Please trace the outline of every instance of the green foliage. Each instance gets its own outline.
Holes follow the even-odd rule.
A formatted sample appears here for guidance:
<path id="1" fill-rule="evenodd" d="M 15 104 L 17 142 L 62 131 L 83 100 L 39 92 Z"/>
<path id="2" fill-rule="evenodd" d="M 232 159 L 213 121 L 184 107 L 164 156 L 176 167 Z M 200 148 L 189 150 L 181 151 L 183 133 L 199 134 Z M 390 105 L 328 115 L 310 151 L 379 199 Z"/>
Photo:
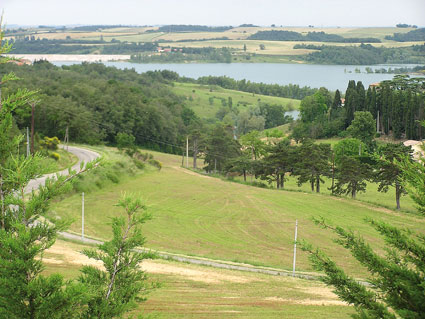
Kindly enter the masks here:
<path id="1" fill-rule="evenodd" d="M 204 142 L 204 146 L 202 151 L 206 154 L 205 155 L 204 161 L 207 165 L 203 168 L 209 172 L 222 171 L 225 169 L 225 165 L 227 161 L 240 155 L 240 146 L 238 142 L 233 138 L 233 131 L 231 127 L 226 127 L 222 125 L 216 125 L 207 136 Z"/>
<path id="2" fill-rule="evenodd" d="M 298 177 L 298 184 L 299 186 L 307 182 L 310 183 L 312 191 L 320 192 L 320 184 L 324 183 L 323 176 L 329 176 L 330 172 L 330 157 L 332 153 L 330 144 L 315 144 L 310 140 L 305 140 L 297 151 L 297 159 L 294 163 L 294 168 L 293 175 Z"/>
<path id="3" fill-rule="evenodd" d="M 404 157 L 399 160 L 395 158 L 395 163 L 401 171 L 402 175 L 402 183 L 409 195 L 414 201 L 417 205 L 418 210 L 423 214 L 425 214 L 425 160 L 422 156 L 417 162 L 412 162 L 408 157 Z"/>
<path id="4" fill-rule="evenodd" d="M 155 167 L 159 170 L 161 170 L 162 166 L 162 163 L 159 161 L 155 159 L 150 159 L 149 158 L 148 163 L 151 165 Z"/>
<path id="5" fill-rule="evenodd" d="M 393 36 L 386 36 L 385 39 L 390 40 L 402 42 L 417 41 L 425 41 L 425 28 L 418 28 L 420 29 L 413 30 L 406 33 L 396 33 L 395 32 Z"/>
<path id="6" fill-rule="evenodd" d="M 338 161 L 336 167 L 336 175 L 337 181 L 332 189 L 332 193 L 337 195 L 344 194 L 351 194 L 352 199 L 355 199 L 358 192 L 364 192 L 366 189 L 366 182 L 372 180 L 373 173 L 372 175 L 373 168 L 370 162 L 370 158 L 367 156 L 348 156 L 344 155 Z"/>
<path id="7" fill-rule="evenodd" d="M 354 157 L 360 155 L 361 155 L 367 152 L 367 148 L 365 144 L 359 140 L 354 138 L 346 138 L 342 140 L 335 144 L 333 148 L 335 156 L 335 161 L 339 163 L 342 158 L 342 157 L 347 156 Z"/>
<path id="8" fill-rule="evenodd" d="M 49 155 L 50 157 L 57 161 L 61 160 L 60 159 L 60 154 L 56 152 L 51 152 Z"/>
<path id="9" fill-rule="evenodd" d="M 135 138 L 133 135 L 121 132 L 120 132 L 116 135 L 115 139 L 118 149 L 122 150 L 123 149 L 127 148 L 129 149 L 133 149 L 135 146 Z"/>
<path id="10" fill-rule="evenodd" d="M 46 150 L 57 150 L 60 143 L 60 140 L 55 136 L 51 138 L 50 138 L 46 136 L 43 140 L 41 140 L 39 144 L 40 144 L 41 149 Z"/>
<path id="11" fill-rule="evenodd" d="M 315 221 L 325 228 L 330 229 L 339 236 L 337 243 L 349 250 L 354 257 L 369 271 L 372 276 L 369 281 L 372 285 L 368 287 L 349 276 L 319 249 L 315 249 L 307 243 L 303 243 L 303 249 L 309 252 L 311 260 L 316 269 L 325 271 L 326 276 L 321 279 L 328 285 L 334 286 L 336 294 L 343 300 L 355 306 L 358 313 L 354 318 L 422 318 L 425 311 L 425 284 L 423 275 L 425 270 L 425 247 L 423 243 L 423 236 L 414 234 L 406 230 L 402 230 L 386 223 L 369 220 L 369 222 L 384 238 L 388 248 L 388 253 L 386 257 L 381 256 L 375 252 L 365 240 L 359 235 L 340 227 L 331 227 L 322 220 Z"/>
<path id="12" fill-rule="evenodd" d="M 380 156 L 377 160 L 377 170 L 375 173 L 375 180 L 379 182 L 378 191 L 387 193 L 389 186 L 395 187 L 396 193 L 396 199 L 397 209 L 400 210 L 400 199 L 403 194 L 406 194 L 406 191 L 402 184 L 401 178 L 404 173 L 396 163 L 398 161 L 405 159 L 408 161 L 412 161 L 412 151 L 411 147 L 407 147 L 402 144 L 394 144 L 388 143 L 378 149 L 378 153 Z"/>
<path id="13" fill-rule="evenodd" d="M 351 123 L 347 130 L 351 136 L 360 140 L 367 145 L 371 145 L 374 137 L 375 136 L 376 124 L 371 113 L 362 111 L 358 111 L 354 113 L 354 119 Z"/>
<path id="14" fill-rule="evenodd" d="M 68 126 L 70 141 L 92 144 L 103 142 L 115 144 L 115 138 L 120 131 L 135 136 L 135 144 L 169 152 L 176 152 L 177 148 L 171 147 L 167 144 L 178 145 L 186 129 L 182 116 L 184 109 L 180 100 L 172 91 L 168 84 L 174 77 L 174 73 L 168 71 L 150 72 L 141 75 L 132 70 L 122 70 L 107 67 L 102 64 L 82 64 L 58 68 L 47 62 L 37 62 L 32 66 L 19 66 L 8 64 L 0 70 L 0 75 L 12 70 L 18 75 L 24 77 L 21 84 L 33 89 L 38 89 L 43 103 L 38 104 L 35 111 L 35 125 L 42 136 L 64 136 Z M 30 126 L 30 118 L 27 112 L 21 112 L 14 117 L 19 128 Z M 3 92 L 9 94 L 8 98 L 13 99 L 14 94 L 27 94 L 20 90 L 18 84 L 10 84 Z M 68 106 L 64 110 L 63 105 Z"/>
<path id="15" fill-rule="evenodd" d="M 146 283 L 146 273 L 140 269 L 140 264 L 143 260 L 154 257 L 151 253 L 134 250 L 144 246 L 145 240 L 141 230 L 141 225 L 151 218 L 146 212 L 146 207 L 139 198 L 134 198 L 134 196 L 124 195 L 116 206 L 123 208 L 125 212 L 124 216 L 114 217 L 112 221 L 113 239 L 98 246 L 98 250 L 84 250 L 83 253 L 90 258 L 101 262 L 105 270 L 92 266 L 83 266 L 79 282 L 88 288 L 90 295 L 88 302 L 88 309 L 83 313 L 83 318 L 122 318 L 122 315 L 135 308 L 137 303 L 145 300 L 144 295 L 153 287 Z"/>

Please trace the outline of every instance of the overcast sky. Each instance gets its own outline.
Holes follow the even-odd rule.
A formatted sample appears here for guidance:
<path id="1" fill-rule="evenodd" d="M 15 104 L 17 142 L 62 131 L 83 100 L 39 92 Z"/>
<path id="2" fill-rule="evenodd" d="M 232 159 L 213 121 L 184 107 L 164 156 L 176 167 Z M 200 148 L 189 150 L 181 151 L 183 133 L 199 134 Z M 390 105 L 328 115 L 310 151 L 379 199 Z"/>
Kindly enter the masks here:
<path id="1" fill-rule="evenodd" d="M 230 25 L 239 25 L 245 23 L 260 25 L 306 26 L 310 24 L 316 26 L 393 26 L 398 23 L 415 24 L 419 26 L 425 26 L 425 0 L 207 0 L 57 0 L 0 0 L 0 10 L 4 9 L 4 19 L 7 24 L 32 25 L 113 24 L 148 25 L 173 24 Z"/>

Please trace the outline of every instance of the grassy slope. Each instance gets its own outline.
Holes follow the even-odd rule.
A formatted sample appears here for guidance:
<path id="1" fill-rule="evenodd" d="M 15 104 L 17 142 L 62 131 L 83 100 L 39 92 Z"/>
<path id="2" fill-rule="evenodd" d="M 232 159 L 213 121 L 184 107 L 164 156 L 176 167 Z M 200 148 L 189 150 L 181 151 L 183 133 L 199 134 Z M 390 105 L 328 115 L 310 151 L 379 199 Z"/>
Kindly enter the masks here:
<path id="1" fill-rule="evenodd" d="M 73 166 L 73 165 L 77 163 L 78 159 L 75 155 L 62 149 L 57 149 L 59 150 L 54 151 L 60 155 L 60 159 L 57 161 L 54 159 L 50 157 L 46 157 L 43 163 L 44 167 L 48 167 L 49 168 L 47 172 L 45 173 L 48 173 L 57 172 L 68 168 Z"/>
<path id="2" fill-rule="evenodd" d="M 298 109 L 300 102 L 299 100 L 276 97 L 248 93 L 239 91 L 229 90 L 214 86 L 212 93 L 210 90 L 211 86 L 188 83 L 180 83 L 176 82 L 173 91 L 178 95 L 186 97 L 186 105 L 195 111 L 196 114 L 202 118 L 213 118 L 222 105 L 221 98 L 223 98 L 227 101 L 228 97 L 232 98 L 233 107 L 237 107 L 240 111 L 247 110 L 253 106 L 257 106 L 259 102 L 282 105 L 288 110 L 292 109 Z M 213 105 L 210 105 L 209 100 L 210 96 L 214 98 Z M 248 103 L 246 106 L 239 102 Z"/>
<path id="3" fill-rule="evenodd" d="M 159 172 L 153 171 L 120 184 L 111 186 L 86 195 L 85 222 L 87 234 L 99 238 L 110 238 L 109 218 L 118 212 L 113 206 L 122 192 L 138 192 L 146 201 L 153 216 L 153 220 L 149 221 L 145 228 L 148 241 L 148 247 L 171 252 L 204 256 L 217 259 L 232 260 L 291 269 L 293 237 L 295 219 L 299 221 L 299 238 L 305 239 L 321 247 L 341 264 L 354 274 L 361 276 L 364 272 L 346 251 L 333 243 L 331 234 L 313 225 L 311 218 L 315 216 L 323 216 L 333 223 L 347 226 L 359 231 L 378 248 L 382 248 L 382 241 L 377 239 L 377 235 L 364 221 L 365 216 L 390 222 L 395 225 L 407 227 L 414 231 L 424 231 L 424 221 L 416 216 L 368 206 L 361 202 L 321 195 L 256 188 L 199 175 L 180 167 L 181 157 L 158 153 L 154 153 L 155 157 L 164 163 L 164 168 Z M 71 226 L 71 230 L 79 233 L 81 224 L 80 213 L 81 207 L 79 195 L 74 195 L 54 205 L 53 210 L 58 215 L 74 218 L 76 222 Z M 299 253 L 297 267 L 301 270 L 312 270 L 305 254 Z"/>
<path id="4" fill-rule="evenodd" d="M 218 269 L 162 260 L 146 261 L 142 266 L 147 269 L 150 281 L 161 283 L 161 287 L 149 294 L 147 302 L 141 304 L 134 314 L 147 313 L 154 313 L 157 318 L 286 318 L 302 318 L 309 317 L 317 319 L 326 318 L 349 318 L 349 314 L 353 313 L 353 309 L 343 305 L 322 283 L 287 277 L 279 277 L 235 271 Z M 45 253 L 46 273 L 60 272 L 68 279 L 77 277 L 82 264 L 88 262 L 78 252 L 87 247 L 59 239 L 52 248 Z"/>

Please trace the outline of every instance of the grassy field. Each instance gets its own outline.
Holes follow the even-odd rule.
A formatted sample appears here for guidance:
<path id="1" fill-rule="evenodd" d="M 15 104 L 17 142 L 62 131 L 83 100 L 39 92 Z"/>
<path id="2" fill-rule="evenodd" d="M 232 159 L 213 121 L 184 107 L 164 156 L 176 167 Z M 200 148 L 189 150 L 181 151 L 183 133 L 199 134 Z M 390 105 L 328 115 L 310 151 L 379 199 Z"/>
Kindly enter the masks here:
<path id="1" fill-rule="evenodd" d="M 249 110 L 251 107 L 258 106 L 259 102 L 264 103 L 282 105 L 287 110 L 299 109 L 300 100 L 291 99 L 255 94 L 239 91 L 225 89 L 217 86 L 212 86 L 189 83 L 183 83 L 175 82 L 174 85 L 173 90 L 177 95 L 182 96 L 186 99 L 186 105 L 190 107 L 196 114 L 202 118 L 214 118 L 218 110 L 223 106 L 222 102 L 223 98 L 227 102 L 230 96 L 232 99 L 232 105 L 240 111 Z M 210 98 L 212 98 L 212 105 L 210 102 Z"/>
<path id="2" fill-rule="evenodd" d="M 141 267 L 148 272 L 150 282 L 160 282 L 161 287 L 149 294 L 147 302 L 141 304 L 137 310 L 133 311 L 134 316 L 141 313 L 155 315 L 156 318 L 301 318 L 310 317 L 316 319 L 334 318 L 341 319 L 350 318 L 350 314 L 354 312 L 352 307 L 347 306 L 334 295 L 329 288 L 318 282 L 288 277 L 281 277 L 218 269 L 162 260 L 146 260 Z M 47 266 L 45 273 L 61 272 L 67 279 L 76 278 L 79 274 L 78 269 L 84 264 L 94 264 L 79 252 L 87 247 L 59 239 L 54 246 L 45 253 L 44 260 Z"/>
<path id="3" fill-rule="evenodd" d="M 358 231 L 380 251 L 383 244 L 374 230 L 365 223 L 364 218 L 369 217 L 390 222 L 395 225 L 407 227 L 413 231 L 423 232 L 425 221 L 418 216 L 369 205 L 359 201 L 303 192 L 278 191 L 258 188 L 200 175 L 180 167 L 182 157 L 152 152 L 164 165 L 161 171 L 150 171 L 123 182 L 86 194 L 85 222 L 87 234 L 99 238 L 107 238 L 111 237 L 109 223 L 110 218 L 119 212 L 113 206 L 123 192 L 131 192 L 139 194 L 145 199 L 154 218 L 145 227 L 148 243 L 148 247 L 159 250 L 232 261 L 290 269 L 292 264 L 292 252 L 295 219 L 299 222 L 299 237 L 320 246 L 341 265 L 357 276 L 363 276 L 365 272 L 344 249 L 333 243 L 333 235 L 315 226 L 311 220 L 313 216 L 323 216 L 332 223 L 346 226 Z M 80 219 L 81 201 L 80 195 L 74 195 L 53 205 L 51 213 L 63 217 L 73 218 L 75 222 L 71 227 L 71 231 L 80 232 L 81 218 Z M 307 255 L 300 252 L 297 261 L 298 270 L 312 271 Z M 371 192 L 372 197 L 381 203 L 381 197 Z"/>

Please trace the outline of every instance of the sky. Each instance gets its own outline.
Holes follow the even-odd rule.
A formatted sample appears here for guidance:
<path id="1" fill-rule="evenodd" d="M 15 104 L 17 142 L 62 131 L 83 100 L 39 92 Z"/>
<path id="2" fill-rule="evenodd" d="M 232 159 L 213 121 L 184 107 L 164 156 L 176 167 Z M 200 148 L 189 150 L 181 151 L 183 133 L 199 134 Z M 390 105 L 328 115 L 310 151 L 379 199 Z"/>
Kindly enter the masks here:
<path id="1" fill-rule="evenodd" d="M 118 25 L 153 25 L 176 24 L 229 25 L 235 26 L 246 23 L 264 26 L 268 26 L 272 24 L 287 26 L 302 26 L 313 25 L 318 27 L 335 26 L 394 26 L 398 23 L 414 24 L 420 26 L 425 26 L 425 0 L 248 0 L 95 0 L 0 0 L 0 11 L 4 11 L 4 21 L 9 25 L 88 25 L 101 24 Z"/>

